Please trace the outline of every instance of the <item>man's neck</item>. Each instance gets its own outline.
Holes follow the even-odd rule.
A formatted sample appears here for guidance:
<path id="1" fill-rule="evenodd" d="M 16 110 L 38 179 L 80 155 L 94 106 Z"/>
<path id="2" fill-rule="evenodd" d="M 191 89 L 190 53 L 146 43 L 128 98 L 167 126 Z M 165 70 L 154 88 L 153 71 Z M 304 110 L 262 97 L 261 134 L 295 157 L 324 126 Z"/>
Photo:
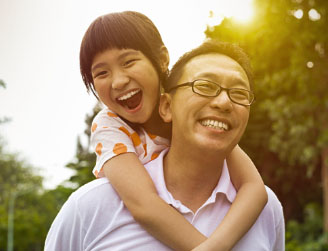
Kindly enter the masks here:
<path id="1" fill-rule="evenodd" d="M 164 175 L 167 188 L 171 193 L 175 199 L 179 200 L 186 206 L 194 212 L 202 205 L 203 205 L 210 196 L 217 185 L 220 178 L 224 160 L 224 157 L 220 158 L 220 154 L 204 154 L 204 151 L 198 151 L 194 149 L 195 152 L 187 151 L 181 147 L 175 148 L 173 145 L 164 159 Z"/>

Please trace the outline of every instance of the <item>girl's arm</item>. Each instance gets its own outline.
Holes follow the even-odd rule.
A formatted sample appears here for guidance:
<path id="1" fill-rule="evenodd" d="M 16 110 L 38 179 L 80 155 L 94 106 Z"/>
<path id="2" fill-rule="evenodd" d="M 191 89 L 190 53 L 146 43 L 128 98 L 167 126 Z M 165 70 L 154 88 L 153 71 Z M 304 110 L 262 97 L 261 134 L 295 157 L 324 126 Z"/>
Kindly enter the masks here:
<path id="1" fill-rule="evenodd" d="M 103 167 L 104 173 L 118 193 L 126 206 L 129 210 L 136 221 L 147 231 L 153 236 L 162 242 L 175 250 L 190 250 L 207 239 L 195 228 L 179 213 L 160 198 L 150 176 L 138 158 L 135 153 L 125 153 L 114 157 L 106 162 Z"/>
<path id="2" fill-rule="evenodd" d="M 186 219 L 173 208 L 163 201 L 159 196 L 153 182 L 145 168 L 137 156 L 135 145 L 139 145 L 142 142 L 133 142 L 133 136 L 136 132 L 118 116 L 110 110 L 105 108 L 99 112 L 93 121 L 91 131 L 91 144 L 97 155 L 97 162 L 93 171 L 96 177 L 107 177 L 137 222 L 152 235 L 167 245 L 177 250 L 190 250 L 198 245 L 207 238 L 196 230 Z M 126 146 L 125 153 L 119 153 L 113 150 L 119 141 Z M 148 155 L 152 154 L 149 151 Z"/>
<path id="3" fill-rule="evenodd" d="M 193 250 L 197 251 L 204 250 L 230 250 L 253 225 L 267 202 L 267 194 L 262 179 L 253 163 L 246 153 L 237 145 L 228 157 L 227 160 L 229 171 L 232 181 L 237 191 L 237 195 L 230 209 L 216 230 L 207 240 Z"/>

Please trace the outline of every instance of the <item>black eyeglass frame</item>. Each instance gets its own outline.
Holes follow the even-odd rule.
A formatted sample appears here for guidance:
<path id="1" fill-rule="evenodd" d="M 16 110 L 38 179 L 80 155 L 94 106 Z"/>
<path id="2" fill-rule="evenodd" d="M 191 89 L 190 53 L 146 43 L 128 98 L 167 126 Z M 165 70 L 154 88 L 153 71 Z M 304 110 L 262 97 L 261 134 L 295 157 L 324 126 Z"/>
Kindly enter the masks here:
<path id="1" fill-rule="evenodd" d="M 183 83 L 175 86 L 169 89 L 168 92 L 170 92 L 178 88 L 185 86 L 190 86 L 192 87 L 192 91 L 197 94 L 204 97 L 217 97 L 222 91 L 226 91 L 231 102 L 235 103 L 239 105 L 246 106 L 250 106 L 255 100 L 255 96 L 253 92 L 252 91 L 240 88 L 227 88 L 223 87 L 215 82 L 203 79 L 197 79 L 190 82 Z M 219 87 L 219 88 L 215 95 L 207 95 L 201 94 L 195 91 L 194 88 L 194 83 L 197 81 L 205 81 L 214 84 Z M 230 95 L 230 90 L 240 90 L 248 92 L 252 98 L 249 104 L 245 104 L 239 103 L 233 100 Z"/>

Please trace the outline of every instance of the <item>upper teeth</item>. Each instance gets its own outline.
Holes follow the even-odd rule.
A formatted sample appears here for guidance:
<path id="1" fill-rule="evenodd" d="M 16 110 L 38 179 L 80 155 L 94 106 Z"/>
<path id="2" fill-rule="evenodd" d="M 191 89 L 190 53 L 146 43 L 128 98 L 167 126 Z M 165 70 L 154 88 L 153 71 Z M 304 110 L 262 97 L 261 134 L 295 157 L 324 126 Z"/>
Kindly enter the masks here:
<path id="1" fill-rule="evenodd" d="M 209 120 L 210 119 L 206 120 L 202 120 L 201 123 L 204 127 L 205 126 L 218 129 L 228 130 L 228 125 L 226 123 L 219 121 L 213 120 Z"/>
<path id="2" fill-rule="evenodd" d="M 140 92 L 140 88 L 139 90 L 135 90 L 128 93 L 118 98 L 119 101 L 127 100 L 128 99 L 139 92 Z"/>

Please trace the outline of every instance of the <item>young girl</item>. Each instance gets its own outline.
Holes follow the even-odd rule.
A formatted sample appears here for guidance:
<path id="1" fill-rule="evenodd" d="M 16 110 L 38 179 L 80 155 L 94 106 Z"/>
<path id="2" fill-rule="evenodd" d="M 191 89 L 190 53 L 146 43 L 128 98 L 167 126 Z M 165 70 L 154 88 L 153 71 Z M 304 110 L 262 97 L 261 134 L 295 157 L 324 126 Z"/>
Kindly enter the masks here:
<path id="1" fill-rule="evenodd" d="M 122 199 L 136 221 L 152 235 L 175 250 L 206 250 L 214 246 L 216 250 L 230 250 L 237 241 L 245 234 L 255 221 L 266 203 L 267 195 L 262 181 L 254 165 L 245 153 L 238 146 L 234 149 L 227 160 L 233 183 L 238 191 L 237 196 L 228 213 L 217 229 L 208 239 L 195 228 L 181 215 L 159 197 L 152 181 L 143 165 L 156 158 L 161 151 L 169 146 L 170 126 L 162 121 L 158 112 L 158 106 L 160 94 L 160 85 L 167 77 L 169 58 L 167 50 L 156 27 L 145 15 L 136 12 L 128 11 L 119 13 L 113 13 L 97 18 L 90 26 L 85 34 L 81 45 L 80 56 L 81 75 L 86 86 L 107 107 L 98 113 L 93 122 L 91 141 L 97 155 L 97 162 L 93 172 L 96 177 L 107 177 Z"/>

